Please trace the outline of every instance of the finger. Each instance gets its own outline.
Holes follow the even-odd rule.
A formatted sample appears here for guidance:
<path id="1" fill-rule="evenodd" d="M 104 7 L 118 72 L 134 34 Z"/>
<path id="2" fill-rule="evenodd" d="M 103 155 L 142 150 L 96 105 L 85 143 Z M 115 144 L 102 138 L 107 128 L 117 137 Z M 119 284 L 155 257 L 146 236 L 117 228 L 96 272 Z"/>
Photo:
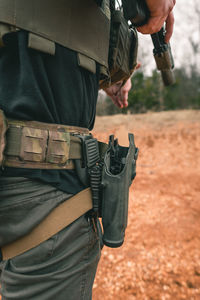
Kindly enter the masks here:
<path id="1" fill-rule="evenodd" d="M 120 97 L 116 95 L 113 95 L 111 98 L 113 102 L 118 108 L 122 108 L 123 107 Z"/>
<path id="2" fill-rule="evenodd" d="M 128 100 L 127 102 L 128 98 L 128 91 L 122 90 L 118 93 L 117 98 L 117 100 L 120 106 L 120 108 L 127 107 L 128 105 Z"/>
<path id="3" fill-rule="evenodd" d="M 112 96 L 117 94 L 119 91 L 123 83 L 123 81 L 120 81 L 116 83 L 109 87 L 104 89 L 104 90 L 108 96 L 112 97 Z"/>
<path id="4" fill-rule="evenodd" d="M 126 91 L 124 92 L 123 101 L 123 106 L 126 107 L 128 106 L 128 93 L 129 95 L 128 91 Z"/>
<path id="5" fill-rule="evenodd" d="M 124 95 L 123 100 L 122 98 L 123 107 L 127 107 L 128 105 L 128 93 L 127 91 Z"/>
<path id="6" fill-rule="evenodd" d="M 116 97 L 116 103 L 119 108 L 123 108 L 124 107 L 123 100 L 124 99 L 122 99 L 120 94 L 119 93 Z"/>
<path id="7" fill-rule="evenodd" d="M 118 96 L 118 100 L 121 105 L 121 108 L 129 106 L 128 105 L 128 91 L 130 90 L 126 90 L 122 89 L 119 93 Z"/>
<path id="8" fill-rule="evenodd" d="M 163 17 L 151 17 L 148 22 L 148 23 L 142 26 L 138 27 L 137 26 L 137 30 L 141 33 L 146 34 L 152 34 L 158 32 L 162 27 L 165 21 L 165 18 Z"/>
<path id="9" fill-rule="evenodd" d="M 173 32 L 174 22 L 174 17 L 173 12 L 170 12 L 170 13 L 167 18 L 166 21 L 166 29 L 165 42 L 168 43 L 171 37 Z"/>
<path id="10" fill-rule="evenodd" d="M 135 70 L 137 70 L 141 67 L 141 63 L 139 61 L 136 66 Z"/>
<path id="11" fill-rule="evenodd" d="M 128 105 L 128 95 L 130 90 L 132 86 L 131 78 L 129 78 L 121 88 L 117 95 L 118 96 L 118 100 L 121 105 L 121 108 L 129 106 Z"/>

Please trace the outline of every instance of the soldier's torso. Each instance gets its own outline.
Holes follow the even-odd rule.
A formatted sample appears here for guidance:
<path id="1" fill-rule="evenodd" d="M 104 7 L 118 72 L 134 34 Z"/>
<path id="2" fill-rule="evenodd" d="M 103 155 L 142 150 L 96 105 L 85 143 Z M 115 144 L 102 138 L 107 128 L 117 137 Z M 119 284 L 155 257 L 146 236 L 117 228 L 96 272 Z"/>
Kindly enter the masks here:
<path id="1" fill-rule="evenodd" d="M 53 0 L 5 0 L 0 0 L 0 13 L 1 35 L 12 29 L 23 29 L 29 31 L 29 36 L 28 47 L 54 55 L 55 51 L 55 43 L 74 50 L 78 53 L 80 65 L 82 65 L 94 72 L 95 70 L 95 61 L 107 68 L 108 60 L 109 38 L 110 21 L 109 0 L 103 0 L 100 8 L 94 0 L 61 0 L 57 1 Z"/>

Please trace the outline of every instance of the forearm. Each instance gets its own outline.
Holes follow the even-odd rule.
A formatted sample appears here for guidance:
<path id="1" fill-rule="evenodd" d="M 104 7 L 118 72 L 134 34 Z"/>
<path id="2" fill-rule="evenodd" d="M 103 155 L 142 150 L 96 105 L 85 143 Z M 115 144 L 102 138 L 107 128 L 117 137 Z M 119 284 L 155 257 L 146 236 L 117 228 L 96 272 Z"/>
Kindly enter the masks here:
<path id="1" fill-rule="evenodd" d="M 146 25 L 137 28 L 138 31 L 144 34 L 151 34 L 159 31 L 165 22 L 166 22 L 166 35 L 165 39 L 167 43 L 168 42 L 172 34 L 173 30 L 174 18 L 173 13 L 172 11 L 175 4 L 175 0 L 146 0 L 146 2 L 150 12 L 150 16 L 148 21 Z"/>

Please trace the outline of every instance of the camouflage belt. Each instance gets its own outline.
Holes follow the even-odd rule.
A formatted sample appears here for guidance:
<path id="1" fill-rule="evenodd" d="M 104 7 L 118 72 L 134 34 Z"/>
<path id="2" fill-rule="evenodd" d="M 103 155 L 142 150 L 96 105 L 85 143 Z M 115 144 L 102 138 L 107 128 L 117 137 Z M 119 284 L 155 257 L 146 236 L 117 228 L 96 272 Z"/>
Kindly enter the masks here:
<path id="1" fill-rule="evenodd" d="M 4 166 L 24 168 L 45 169 L 74 169 L 73 159 L 82 159 L 82 145 L 80 137 L 77 135 L 89 135 L 89 130 L 85 128 L 53 124 L 31 121 L 26 121 L 6 120 L 1 110 L 0 113 L 0 165 Z"/>

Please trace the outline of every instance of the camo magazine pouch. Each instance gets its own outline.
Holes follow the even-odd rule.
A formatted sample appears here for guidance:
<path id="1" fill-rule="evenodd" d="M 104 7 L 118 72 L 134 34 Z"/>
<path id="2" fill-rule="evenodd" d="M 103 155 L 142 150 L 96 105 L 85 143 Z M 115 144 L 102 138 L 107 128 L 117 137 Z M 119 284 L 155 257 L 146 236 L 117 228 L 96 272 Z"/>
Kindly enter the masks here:
<path id="1" fill-rule="evenodd" d="M 2 166 L 3 162 L 4 155 L 3 155 L 6 143 L 5 135 L 6 135 L 7 126 L 7 122 L 4 114 L 2 110 L 0 110 L 0 166 Z"/>
<path id="2" fill-rule="evenodd" d="M 109 56 L 108 60 L 109 68 L 109 79 L 100 80 L 100 88 L 106 88 L 120 81 L 125 82 L 131 75 L 134 71 L 137 64 L 137 60 L 138 40 L 137 33 L 135 28 L 130 28 L 128 23 L 125 19 L 122 12 L 119 10 L 114 10 L 111 15 L 110 43 L 109 46 Z"/>
<path id="3" fill-rule="evenodd" d="M 101 210 L 103 230 L 104 231 L 103 238 L 103 242 L 106 246 L 114 248 L 119 247 L 124 243 L 125 230 L 127 226 L 128 212 L 129 188 L 136 174 L 136 163 L 138 152 L 138 148 L 135 147 L 133 134 L 129 134 L 129 147 L 123 147 L 118 144 L 117 140 L 114 140 L 114 136 L 111 136 L 109 146 L 104 158 L 104 163 L 102 175 L 102 205 Z"/>

